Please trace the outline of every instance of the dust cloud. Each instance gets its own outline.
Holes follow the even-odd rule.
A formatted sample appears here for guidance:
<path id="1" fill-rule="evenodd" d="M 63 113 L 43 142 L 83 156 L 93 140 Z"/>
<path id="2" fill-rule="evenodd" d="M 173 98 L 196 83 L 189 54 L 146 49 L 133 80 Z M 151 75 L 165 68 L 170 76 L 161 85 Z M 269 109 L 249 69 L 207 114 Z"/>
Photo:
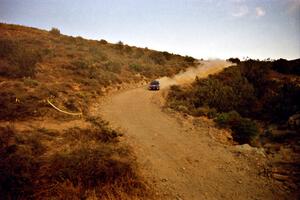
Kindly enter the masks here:
<path id="1" fill-rule="evenodd" d="M 192 67 L 183 72 L 181 72 L 171 78 L 169 77 L 163 77 L 159 79 L 160 83 L 161 89 L 167 88 L 172 85 L 176 85 L 187 84 L 192 82 L 195 80 L 196 76 L 200 78 L 204 78 L 211 74 L 214 74 L 219 72 L 223 69 L 228 67 L 234 65 L 233 63 L 222 60 L 209 60 L 205 61 L 200 61 L 199 65 L 196 67 Z"/>

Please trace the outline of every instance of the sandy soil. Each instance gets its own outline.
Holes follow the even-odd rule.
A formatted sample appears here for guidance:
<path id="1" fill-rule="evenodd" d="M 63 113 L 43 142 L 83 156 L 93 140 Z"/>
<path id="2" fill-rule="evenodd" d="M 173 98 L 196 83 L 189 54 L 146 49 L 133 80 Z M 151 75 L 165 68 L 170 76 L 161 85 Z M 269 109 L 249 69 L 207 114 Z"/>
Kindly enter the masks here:
<path id="1" fill-rule="evenodd" d="M 253 155 L 249 157 L 236 150 L 236 147 L 221 144 L 212 138 L 210 132 L 218 130 L 204 121 L 196 127 L 192 124 L 163 112 L 157 101 L 160 95 L 160 92 L 149 91 L 145 88 L 138 88 L 122 92 L 112 95 L 105 100 L 99 108 L 104 119 L 109 121 L 115 127 L 119 127 L 125 134 L 125 139 L 133 148 L 137 156 L 137 160 L 144 176 L 158 190 L 157 195 L 162 199 L 263 199 L 284 199 L 280 192 L 276 190 L 271 180 L 260 173 L 264 165 L 265 160 L 262 155 Z"/>

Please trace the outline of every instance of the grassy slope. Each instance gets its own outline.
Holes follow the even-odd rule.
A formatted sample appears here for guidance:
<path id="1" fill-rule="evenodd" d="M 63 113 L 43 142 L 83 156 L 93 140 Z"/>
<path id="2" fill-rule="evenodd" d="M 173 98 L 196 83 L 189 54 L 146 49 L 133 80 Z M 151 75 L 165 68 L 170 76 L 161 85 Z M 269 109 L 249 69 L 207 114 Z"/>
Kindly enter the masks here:
<path id="1" fill-rule="evenodd" d="M 45 107 L 44 100 L 51 97 L 55 103 L 72 110 L 85 110 L 88 102 L 94 97 L 101 95 L 106 88 L 118 84 L 129 82 L 131 83 L 154 78 L 161 76 L 174 74 L 187 67 L 193 65 L 193 59 L 189 57 L 184 57 L 177 55 L 128 46 L 121 43 L 115 44 L 110 44 L 103 40 L 99 41 L 90 40 L 86 40 L 80 37 L 71 37 L 36 29 L 13 25 L 0 24 L 0 64 L 1 96 L 6 96 L 7 100 L 0 102 L 5 105 L 1 107 L 1 118 L 13 119 L 32 116 L 43 115 L 47 110 L 40 110 Z M 11 105 L 6 101 L 12 101 L 14 98 L 19 100 L 20 105 Z M 22 113 L 7 113 L 10 109 L 12 112 L 17 109 L 23 109 Z M 31 107 L 26 110 L 27 104 L 32 104 L 39 105 L 34 109 Z"/>
<path id="2" fill-rule="evenodd" d="M 111 44 L 104 41 L 86 40 L 80 37 L 73 37 L 62 35 L 54 31 L 50 32 L 33 28 L 14 25 L 0 24 L 0 157 L 0 192 L 7 198 L 39 198 L 44 197 L 62 199 L 68 197 L 73 199 L 92 198 L 96 197 L 104 199 L 125 199 L 144 198 L 149 191 L 138 173 L 134 158 L 129 149 L 118 140 L 120 133 L 110 129 L 107 124 L 100 119 L 88 116 L 89 105 L 110 88 L 118 87 L 123 83 L 133 84 L 145 80 L 149 80 L 160 76 L 173 75 L 186 68 L 194 65 L 193 58 L 124 45 L 120 42 L 116 44 Z M 64 110 L 72 112 L 83 111 L 84 115 L 80 118 L 66 115 L 58 112 L 48 105 L 47 99 L 51 100 L 54 104 Z"/>

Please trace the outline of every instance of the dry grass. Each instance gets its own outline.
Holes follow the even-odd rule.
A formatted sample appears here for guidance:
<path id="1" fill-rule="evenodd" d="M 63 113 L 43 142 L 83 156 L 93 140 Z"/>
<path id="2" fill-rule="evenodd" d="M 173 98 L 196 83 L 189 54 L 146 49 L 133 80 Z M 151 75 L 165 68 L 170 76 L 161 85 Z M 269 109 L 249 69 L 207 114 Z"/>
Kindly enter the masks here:
<path id="1" fill-rule="evenodd" d="M 81 118 L 91 126 L 87 127 L 74 127 L 64 130 L 63 126 L 59 129 L 40 128 L 35 122 L 35 126 L 19 129 L 19 124 L 25 122 L 31 124 L 35 119 L 42 120 L 45 125 L 49 119 L 58 124 L 64 121 L 71 121 L 77 117 L 67 116 L 56 111 L 50 107 L 46 100 L 48 99 L 59 108 L 72 112 L 82 112 L 87 115 L 89 106 L 96 98 L 102 95 L 104 90 L 123 83 L 136 83 L 143 80 L 148 80 L 163 76 L 171 76 L 186 68 L 194 65 L 194 58 L 129 46 L 121 42 L 113 44 L 104 41 L 86 40 L 80 37 L 72 37 L 61 34 L 59 30 L 54 28 L 48 31 L 14 25 L 0 24 L 0 149 L 0 188 L 1 198 L 10 199 L 143 199 L 151 195 L 151 191 L 139 174 L 134 156 L 129 147 L 119 142 L 120 133 L 109 128 L 107 123 L 98 118 Z M 7 126 L 8 122 L 17 126 Z"/>
<path id="2" fill-rule="evenodd" d="M 111 44 L 104 41 L 86 40 L 80 37 L 74 37 L 62 35 L 58 29 L 52 28 L 49 32 L 32 28 L 25 27 L 14 25 L 0 24 L 0 90 L 3 97 L 0 101 L 2 114 L 1 118 L 8 119 L 24 119 L 32 116 L 51 115 L 55 114 L 45 112 L 46 105 L 40 103 L 49 98 L 62 108 L 68 110 L 87 110 L 88 104 L 94 100 L 97 96 L 102 95 L 105 88 L 114 86 L 115 84 L 138 82 L 145 79 L 151 79 L 167 75 L 173 75 L 186 68 L 194 65 L 193 59 L 172 54 L 165 52 L 152 51 L 152 50 L 128 46 L 120 42 L 116 44 Z M 19 89 L 25 91 L 27 91 L 22 94 L 16 91 Z M 28 104 L 36 105 L 35 110 Z M 140 67 L 131 67 L 136 65 Z M 14 113 L 18 110 L 18 114 Z M 34 112 L 27 113 L 34 110 Z"/>
<path id="3" fill-rule="evenodd" d="M 33 198 L 38 199 L 84 199 L 88 197 L 98 199 L 129 199 L 134 197 L 139 198 L 145 197 L 150 194 L 147 185 L 138 174 L 135 158 L 131 153 L 130 148 L 122 144 L 118 141 L 119 133 L 109 128 L 107 123 L 98 118 L 89 118 L 90 127 L 85 129 L 77 128 L 73 128 L 63 131 L 59 131 L 44 129 L 36 129 L 29 131 L 18 132 L 13 126 L 0 127 L 0 191 L 5 199 Z"/>

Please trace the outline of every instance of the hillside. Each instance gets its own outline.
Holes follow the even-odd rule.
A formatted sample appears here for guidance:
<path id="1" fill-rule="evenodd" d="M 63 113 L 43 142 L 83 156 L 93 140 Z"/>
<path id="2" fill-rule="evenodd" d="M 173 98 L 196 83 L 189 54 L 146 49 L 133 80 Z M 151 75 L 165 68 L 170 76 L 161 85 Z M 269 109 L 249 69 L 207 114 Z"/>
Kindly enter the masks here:
<path id="1" fill-rule="evenodd" d="M 193 58 L 176 55 L 165 52 L 160 52 L 143 48 L 131 47 L 120 42 L 116 44 L 109 43 L 104 40 L 97 41 L 63 35 L 59 30 L 54 28 L 49 31 L 15 25 L 0 24 L 0 171 L 0 196 L 8 199 L 31 198 L 35 199 L 46 198 L 63 199 L 67 198 L 76 199 L 98 198 L 103 199 L 137 199 L 146 198 L 151 194 L 152 190 L 141 176 L 132 151 L 121 139 L 123 133 L 110 128 L 107 122 L 102 120 L 99 116 L 91 116 L 89 110 L 92 104 L 109 92 L 128 87 L 132 87 L 146 82 L 156 77 L 173 75 L 184 69 L 195 65 Z"/>
<path id="2" fill-rule="evenodd" d="M 54 28 L 50 32 L 42 30 L 14 25 L 0 24 L 0 50 L 1 106 L 1 119 L 19 119 L 50 114 L 44 101 L 48 99 L 68 110 L 75 111 L 85 111 L 90 100 L 115 86 L 126 83 L 134 83 L 162 76 L 169 76 L 177 73 L 187 67 L 194 65 L 194 59 L 190 57 L 184 57 L 166 52 L 161 52 L 125 45 L 121 42 L 114 44 L 107 43 L 105 40 L 98 41 L 90 40 L 86 40 L 80 37 L 73 37 L 60 34 L 59 30 Z M 18 105 L 13 104 L 16 98 L 19 103 Z M 14 112 L 17 108 L 19 112 Z"/>
<path id="3" fill-rule="evenodd" d="M 299 142 L 300 120 L 300 79 L 299 75 L 300 59 L 288 61 L 283 59 L 272 61 L 263 61 L 251 60 L 241 61 L 233 58 L 229 60 L 237 64 L 227 68 L 221 72 L 210 76 L 206 78 L 197 78 L 193 83 L 182 86 L 172 86 L 168 94 L 166 106 L 180 112 L 196 117 L 204 116 L 214 120 L 219 127 L 230 130 L 235 144 L 249 144 L 255 147 L 263 148 L 270 162 L 270 172 L 272 176 L 287 185 L 292 191 L 296 192 L 299 187 L 299 182 L 300 146 Z"/>
<path id="4" fill-rule="evenodd" d="M 240 60 L 236 59 L 207 61 L 198 61 L 191 57 L 178 55 L 130 46 L 120 42 L 112 44 L 104 40 L 99 41 L 63 35 L 56 27 L 48 31 L 15 25 L 0 24 L 0 198 L 12 199 L 165 199 L 296 199 L 299 195 L 299 88 L 299 60 L 289 61 L 282 59 L 275 61 Z M 148 91 L 146 85 L 152 79 L 158 79 L 161 84 L 161 91 Z"/>

